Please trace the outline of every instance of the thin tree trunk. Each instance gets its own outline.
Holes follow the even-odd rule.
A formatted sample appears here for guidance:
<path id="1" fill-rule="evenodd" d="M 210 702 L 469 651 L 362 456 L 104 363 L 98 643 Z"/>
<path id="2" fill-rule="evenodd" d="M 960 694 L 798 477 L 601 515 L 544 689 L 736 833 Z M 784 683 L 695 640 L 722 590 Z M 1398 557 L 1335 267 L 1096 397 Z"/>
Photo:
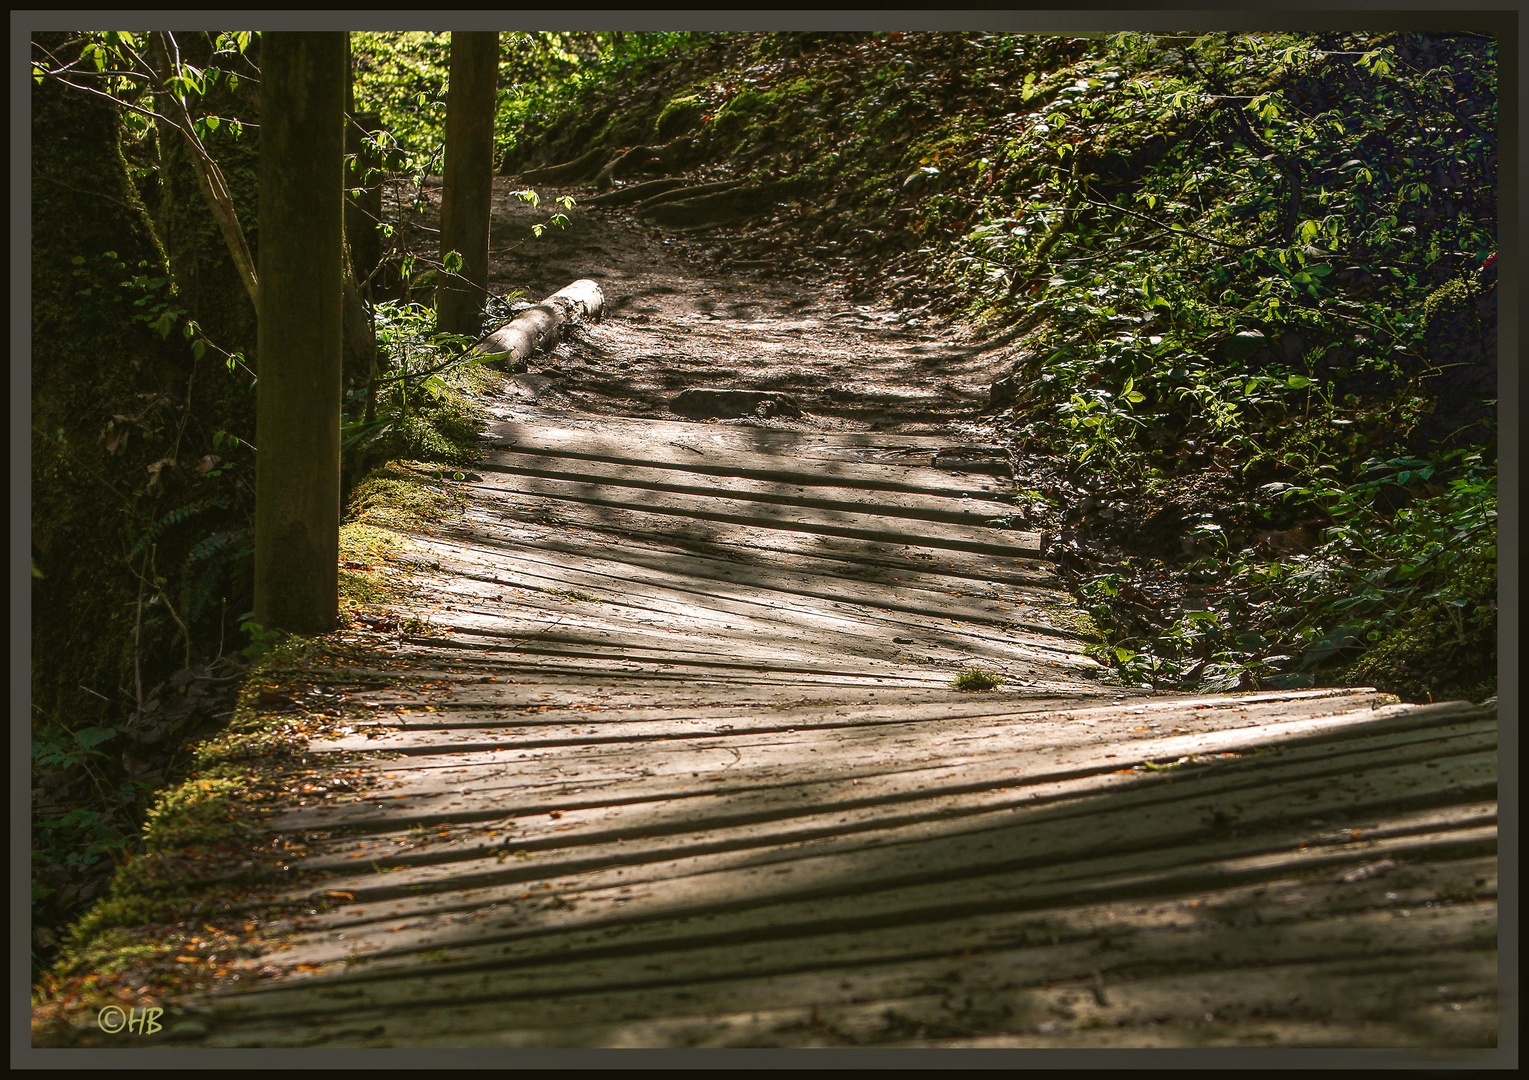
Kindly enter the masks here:
<path id="1" fill-rule="evenodd" d="M 380 259 L 381 182 L 374 174 L 381 164 L 366 146 L 367 136 L 375 134 L 381 127 L 380 115 L 376 113 L 358 113 L 356 109 L 354 61 L 347 36 L 346 120 L 345 151 L 349 162 L 346 179 L 346 235 L 359 288 L 363 292 Z M 350 196 L 348 191 L 360 189 L 358 196 Z"/>
<path id="2" fill-rule="evenodd" d="M 172 54 L 173 38 L 166 32 L 153 32 L 150 38 L 149 61 L 164 92 L 157 96 L 164 110 L 191 150 L 191 160 L 199 186 L 219 227 L 234 263 L 253 303 L 259 306 L 258 279 L 255 265 L 223 174 L 196 134 L 192 119 L 180 99 L 169 87 L 174 59 Z"/>
<path id="3" fill-rule="evenodd" d="M 346 181 L 349 189 L 360 189 L 360 194 L 347 201 L 347 233 L 359 285 L 364 293 L 380 262 L 382 249 L 380 228 L 382 205 L 381 162 L 377 155 L 368 148 L 367 137 L 376 135 L 381 129 L 380 113 L 352 113 L 347 129 L 347 154 L 356 154 L 352 172 Z"/>
<path id="4" fill-rule="evenodd" d="M 334 628 L 338 609 L 337 574 L 340 478 L 339 435 L 343 333 L 343 168 L 346 35 L 342 32 L 266 33 L 262 61 L 262 124 L 260 153 L 258 354 L 255 591 L 255 619 L 262 627 L 312 635 Z"/>
<path id="5" fill-rule="evenodd" d="M 476 337 L 481 329 L 481 315 L 487 293 L 489 229 L 493 166 L 493 127 L 498 59 L 498 34 L 494 32 L 452 32 L 451 44 L 442 212 L 441 255 L 444 262 L 449 252 L 460 253 L 463 265 L 457 274 L 443 274 L 437 294 L 437 327 L 442 331 Z"/>

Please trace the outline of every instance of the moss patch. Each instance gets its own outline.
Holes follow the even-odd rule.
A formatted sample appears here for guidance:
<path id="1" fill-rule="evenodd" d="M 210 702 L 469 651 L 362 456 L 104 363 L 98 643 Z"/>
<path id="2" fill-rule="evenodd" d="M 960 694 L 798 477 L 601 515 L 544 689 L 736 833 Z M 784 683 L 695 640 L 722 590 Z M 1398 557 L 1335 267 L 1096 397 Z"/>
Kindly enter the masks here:
<path id="1" fill-rule="evenodd" d="M 375 472 L 359 483 L 353 490 L 349 505 L 350 524 L 402 532 L 420 529 L 458 515 L 466 508 L 466 500 L 446 485 L 432 481 L 420 462 L 395 462 Z M 365 534 L 354 534 L 359 543 L 376 538 L 376 531 Z"/>
<path id="2" fill-rule="evenodd" d="M 1060 628 L 1083 637 L 1092 642 L 1103 641 L 1103 633 L 1094 620 L 1087 612 L 1076 608 L 1057 607 L 1050 613 L 1053 622 Z"/>
<path id="3" fill-rule="evenodd" d="M 694 95 L 687 95 L 674 98 L 663 108 L 655 122 L 655 137 L 661 142 L 666 142 L 678 135 L 695 128 L 705 110 L 705 105 L 699 97 Z"/>
<path id="4" fill-rule="evenodd" d="M 483 366 L 469 366 L 446 370 L 430 377 L 423 385 L 412 387 L 406 406 L 386 400 L 379 401 L 379 415 L 391 412 L 394 418 L 392 430 L 369 449 L 366 460 L 373 464 L 394 459 L 409 459 L 459 465 L 469 464 L 480 457 L 484 448 L 481 431 L 486 415 L 478 399 L 482 395 L 502 389 L 506 375 Z"/>
<path id="5" fill-rule="evenodd" d="M 1005 681 L 1001 675 L 982 668 L 972 667 L 964 670 L 957 675 L 953 681 L 954 688 L 963 691 L 983 691 L 995 689 Z"/>

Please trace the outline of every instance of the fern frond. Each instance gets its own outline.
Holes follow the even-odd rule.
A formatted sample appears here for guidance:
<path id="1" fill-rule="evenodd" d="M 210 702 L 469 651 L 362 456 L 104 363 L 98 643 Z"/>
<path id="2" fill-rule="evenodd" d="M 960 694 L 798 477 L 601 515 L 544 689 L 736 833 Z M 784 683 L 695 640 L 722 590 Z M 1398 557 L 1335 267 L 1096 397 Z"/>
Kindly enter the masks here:
<path id="1" fill-rule="evenodd" d="M 135 560 L 153 543 L 168 530 L 198 514 L 215 509 L 226 509 L 229 505 L 226 496 L 193 501 L 185 505 L 173 508 L 160 518 L 151 524 L 145 534 L 134 546 L 128 557 L 129 563 Z"/>

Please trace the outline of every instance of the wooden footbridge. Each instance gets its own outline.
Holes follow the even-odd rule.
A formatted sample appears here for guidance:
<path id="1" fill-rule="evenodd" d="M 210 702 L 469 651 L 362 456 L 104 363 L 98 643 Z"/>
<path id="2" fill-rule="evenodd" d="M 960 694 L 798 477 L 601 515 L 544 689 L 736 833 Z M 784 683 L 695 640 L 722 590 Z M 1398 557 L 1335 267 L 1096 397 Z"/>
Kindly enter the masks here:
<path id="1" fill-rule="evenodd" d="M 1126 694 L 1100 684 L 1036 535 L 1008 528 L 1002 451 L 950 434 L 891 435 L 598 417 L 526 404 L 510 395 L 495 402 L 494 447 L 465 483 L 471 504 L 458 521 L 405 538 L 429 632 L 404 638 L 395 656 L 411 678 L 345 693 L 345 729 L 311 749 L 352 754 L 357 785 L 278 810 L 268 827 L 314 838 L 285 901 L 312 901 L 311 911 L 276 924 L 258 979 L 193 1001 L 197 1046 L 632 1047 L 675 1046 L 1491 1046 L 1496 1039 L 1495 708 L 1458 703 L 1411 707 L 1362 688 L 1201 696 Z M 998 690 L 959 693 L 952 676 L 974 666 L 1002 675 Z"/>

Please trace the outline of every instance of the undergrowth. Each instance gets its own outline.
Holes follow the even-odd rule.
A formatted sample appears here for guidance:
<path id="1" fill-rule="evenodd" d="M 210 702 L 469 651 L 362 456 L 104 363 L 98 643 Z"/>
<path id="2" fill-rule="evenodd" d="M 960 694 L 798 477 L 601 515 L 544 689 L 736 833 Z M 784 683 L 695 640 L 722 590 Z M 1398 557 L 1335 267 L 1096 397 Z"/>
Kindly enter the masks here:
<path id="1" fill-rule="evenodd" d="M 989 184 L 964 235 L 941 250 L 944 272 L 967 286 L 975 307 L 1042 318 L 1018 346 L 998 394 L 1003 425 L 1026 451 L 1064 454 L 1093 501 L 1058 522 L 1077 541 L 1072 574 L 1113 639 L 1102 654 L 1123 682 L 1158 687 L 1292 687 L 1367 680 L 1420 701 L 1437 691 L 1485 697 L 1495 684 L 1495 44 L 1476 35 L 1122 35 L 1091 48 L 1076 63 L 1025 77 L 1026 106 L 972 169 Z M 1165 580 L 1199 596 L 1180 605 L 1155 584 Z M 1130 551 L 1142 528 L 1166 550 Z M 1198 482 L 1201 498 L 1178 498 Z"/>

